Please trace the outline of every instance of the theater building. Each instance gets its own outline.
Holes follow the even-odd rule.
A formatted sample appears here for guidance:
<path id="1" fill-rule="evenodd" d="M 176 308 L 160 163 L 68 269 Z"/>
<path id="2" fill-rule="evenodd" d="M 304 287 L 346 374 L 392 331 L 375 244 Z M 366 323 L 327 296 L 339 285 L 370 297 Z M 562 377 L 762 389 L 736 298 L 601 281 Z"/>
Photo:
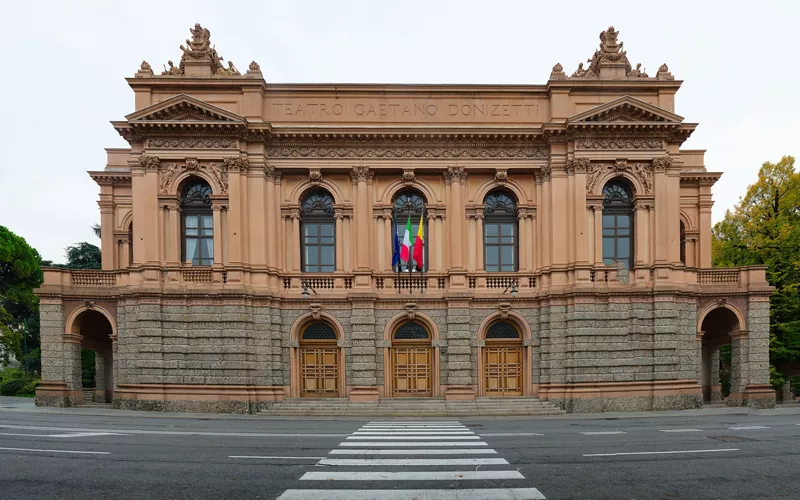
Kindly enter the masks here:
<path id="1" fill-rule="evenodd" d="M 769 383 L 769 288 L 763 267 L 711 268 L 711 188 L 722 173 L 707 170 L 703 151 L 680 149 L 696 127 L 677 114 L 675 96 L 681 85 L 664 64 L 651 76 L 631 65 L 613 27 L 605 31 L 590 61 L 569 75 L 556 63 L 546 84 L 533 85 L 268 84 L 255 61 L 243 73 L 216 53 L 208 30 L 196 25 L 178 63 L 156 74 L 146 61 L 128 83 L 134 94 L 131 114 L 111 124 L 131 146 L 107 151 L 107 164 L 88 173 L 98 183 L 102 239 L 102 271 L 45 269 L 45 283 L 37 290 L 41 306 L 42 383 L 35 398 L 38 405 L 82 405 L 80 349 L 97 351 L 97 385 L 92 398 L 128 409 L 249 412 L 276 410 L 301 401 L 306 407 L 339 401 L 368 410 L 408 397 L 447 409 L 489 400 L 541 401 L 543 406 L 574 412 L 696 408 L 719 399 L 719 346 L 732 345 L 730 405 L 771 406 L 775 397 Z M 401 245 L 410 220 L 412 244 L 418 233 L 424 241 L 421 259 L 394 263 L 395 233 Z"/>

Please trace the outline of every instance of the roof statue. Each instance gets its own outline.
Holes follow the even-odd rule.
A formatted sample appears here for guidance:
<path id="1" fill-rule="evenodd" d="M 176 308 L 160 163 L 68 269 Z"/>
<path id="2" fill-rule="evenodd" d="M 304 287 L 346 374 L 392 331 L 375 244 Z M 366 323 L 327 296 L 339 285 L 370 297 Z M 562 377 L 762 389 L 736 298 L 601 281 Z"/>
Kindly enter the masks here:
<path id="1" fill-rule="evenodd" d="M 138 78 L 148 77 L 153 75 L 153 71 L 151 65 L 146 61 L 142 61 L 140 68 L 134 76 Z"/>
<path id="2" fill-rule="evenodd" d="M 179 45 L 182 52 L 180 63 L 177 67 L 170 59 L 161 74 L 165 76 L 241 76 L 241 72 L 229 60 L 227 66 L 223 65 L 224 58 L 220 56 L 210 39 L 211 31 L 197 23 L 190 30 L 191 38 L 185 40 L 185 45 Z M 135 76 L 139 77 L 152 76 L 152 68 L 144 63 Z"/>
<path id="3" fill-rule="evenodd" d="M 584 63 L 580 63 L 577 70 L 572 74 L 570 78 L 600 78 L 604 79 L 649 78 L 645 70 L 641 69 L 641 63 L 637 64 L 635 70 L 631 65 L 626 52 L 623 48 L 624 43 L 618 40 L 619 32 L 611 26 L 606 30 L 601 32 L 599 36 L 600 40 L 600 45 L 591 58 L 587 60 L 589 64 L 588 68 L 584 68 Z M 659 79 L 669 79 L 664 76 Z"/>
<path id="4" fill-rule="evenodd" d="M 550 79 L 561 79 L 566 78 L 566 75 L 563 70 L 563 66 L 559 63 L 557 63 L 557 64 L 553 66 L 550 77 Z"/>
<path id="5" fill-rule="evenodd" d="M 658 71 L 655 77 L 660 80 L 674 80 L 674 77 L 671 72 L 670 72 L 666 63 L 665 63 L 660 66 Z"/>

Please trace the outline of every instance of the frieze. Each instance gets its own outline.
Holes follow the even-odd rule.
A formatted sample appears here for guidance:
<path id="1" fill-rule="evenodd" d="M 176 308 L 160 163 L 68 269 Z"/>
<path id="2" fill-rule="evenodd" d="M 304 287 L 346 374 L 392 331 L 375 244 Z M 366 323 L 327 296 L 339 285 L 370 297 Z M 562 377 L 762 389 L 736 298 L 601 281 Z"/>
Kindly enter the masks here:
<path id="1" fill-rule="evenodd" d="M 238 148 L 238 141 L 230 139 L 194 139 L 188 138 L 184 139 L 180 138 L 152 138 L 146 140 L 146 148 L 176 149 L 234 149 Z"/>
<path id="2" fill-rule="evenodd" d="M 544 147 L 527 147 L 515 146 L 465 147 L 461 148 L 455 147 L 398 147 L 384 146 L 361 148 L 363 147 L 286 147 L 274 146 L 268 148 L 267 155 L 271 158 L 385 158 L 446 159 L 450 158 L 477 159 L 515 159 L 546 158 L 550 152 Z"/>
<path id="3" fill-rule="evenodd" d="M 663 141 L 654 139 L 650 140 L 644 139 L 610 139 L 606 140 L 594 139 L 580 139 L 576 141 L 576 147 L 586 149 L 663 149 Z"/>

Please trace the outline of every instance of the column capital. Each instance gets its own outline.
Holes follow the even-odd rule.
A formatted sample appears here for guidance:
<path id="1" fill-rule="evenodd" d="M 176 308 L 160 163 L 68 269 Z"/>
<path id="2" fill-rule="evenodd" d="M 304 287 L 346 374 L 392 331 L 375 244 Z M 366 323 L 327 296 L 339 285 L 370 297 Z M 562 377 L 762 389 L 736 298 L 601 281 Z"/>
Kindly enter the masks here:
<path id="1" fill-rule="evenodd" d="M 358 183 L 365 182 L 369 182 L 373 180 L 374 173 L 369 166 L 365 166 L 353 166 L 352 168 L 351 177 L 353 181 Z"/>
<path id="2" fill-rule="evenodd" d="M 466 181 L 467 173 L 463 166 L 448 166 L 446 171 L 444 174 L 447 185 L 453 182 L 463 182 L 465 179 Z"/>

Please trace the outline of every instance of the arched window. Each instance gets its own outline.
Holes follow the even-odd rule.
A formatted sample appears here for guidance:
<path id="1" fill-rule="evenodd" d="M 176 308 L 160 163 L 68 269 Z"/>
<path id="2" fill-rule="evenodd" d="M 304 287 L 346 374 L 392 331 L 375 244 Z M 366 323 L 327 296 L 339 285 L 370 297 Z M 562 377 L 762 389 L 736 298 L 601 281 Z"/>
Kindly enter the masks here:
<path id="1" fill-rule="evenodd" d="M 486 340 L 516 339 L 520 338 L 519 332 L 515 326 L 506 321 L 499 321 L 492 324 L 488 329 L 485 336 Z"/>
<path id="2" fill-rule="evenodd" d="M 633 242 L 633 207 L 631 190 L 626 182 L 620 179 L 613 179 L 607 183 L 603 189 L 604 200 L 602 217 L 603 237 L 602 242 L 603 260 L 605 265 L 613 266 L 620 262 L 630 269 L 632 264 Z"/>
<path id="3" fill-rule="evenodd" d="M 332 196 L 325 190 L 312 190 L 304 198 L 301 207 L 301 238 L 302 268 L 304 272 L 335 272 L 335 231 L 334 202 Z"/>
<path id="4" fill-rule="evenodd" d="M 686 242 L 685 225 L 682 219 L 680 222 L 680 259 L 685 266 L 686 262 Z"/>
<path id="5" fill-rule="evenodd" d="M 186 182 L 182 191 L 181 205 L 182 219 L 182 262 L 190 261 L 193 266 L 209 266 L 213 264 L 214 256 L 213 233 L 213 217 L 211 201 L 210 197 L 212 193 L 210 186 L 201 179 L 193 177 Z"/>
<path id="6" fill-rule="evenodd" d="M 428 267 L 428 232 L 424 198 L 417 191 L 406 191 L 397 195 L 394 200 L 394 226 L 400 246 L 402 247 L 407 224 L 410 218 L 411 227 L 410 240 L 412 248 L 419 228 L 420 220 L 422 220 L 423 226 L 423 263 L 412 262 L 412 271 L 425 271 Z M 404 271 L 408 272 L 408 267 L 406 262 L 401 260 L 399 266 L 395 266 L 395 271 Z"/>
<path id="7" fill-rule="evenodd" d="M 304 329 L 302 336 L 302 340 L 307 341 L 325 341 L 336 340 L 336 333 L 330 325 L 324 322 L 319 321 L 311 324 Z"/>
<path id="8" fill-rule="evenodd" d="M 514 199 L 505 192 L 499 191 L 488 194 L 484 201 L 485 205 L 483 229 L 484 233 L 484 264 L 486 272 L 513 272 L 517 270 L 518 241 L 517 208 Z"/>
<path id="9" fill-rule="evenodd" d="M 400 326 L 395 332 L 393 338 L 396 340 L 422 340 L 429 339 L 429 334 L 426 328 L 421 324 L 415 321 L 407 321 Z"/>

